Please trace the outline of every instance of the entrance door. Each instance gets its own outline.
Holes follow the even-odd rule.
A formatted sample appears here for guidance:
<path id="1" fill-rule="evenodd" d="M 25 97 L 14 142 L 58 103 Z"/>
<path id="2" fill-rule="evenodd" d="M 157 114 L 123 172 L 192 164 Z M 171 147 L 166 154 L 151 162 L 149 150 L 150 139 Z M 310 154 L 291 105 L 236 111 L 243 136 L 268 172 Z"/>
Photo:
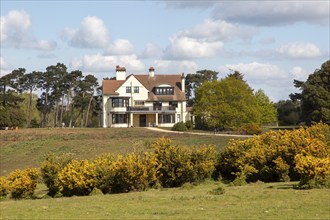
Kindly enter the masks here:
<path id="1" fill-rule="evenodd" d="M 140 121 L 139 126 L 142 127 L 146 127 L 146 115 L 140 115 L 140 118 L 139 123 Z"/>

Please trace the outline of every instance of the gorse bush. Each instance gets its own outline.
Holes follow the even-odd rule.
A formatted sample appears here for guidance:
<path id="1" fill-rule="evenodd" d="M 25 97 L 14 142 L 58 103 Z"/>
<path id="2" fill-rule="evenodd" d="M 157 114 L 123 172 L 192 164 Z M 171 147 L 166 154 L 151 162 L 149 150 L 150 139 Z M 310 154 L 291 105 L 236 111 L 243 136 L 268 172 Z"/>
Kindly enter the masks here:
<path id="1" fill-rule="evenodd" d="M 9 184 L 6 178 L 1 176 L 0 179 L 0 198 L 6 198 L 9 193 Z"/>
<path id="2" fill-rule="evenodd" d="M 328 125 L 322 124 L 318 124 L 307 128 L 302 128 L 291 131 L 271 131 L 259 136 L 244 140 L 237 140 L 231 141 L 226 149 L 220 156 L 219 163 L 217 167 L 223 177 L 231 179 L 238 178 L 249 182 L 258 180 L 265 181 L 279 181 L 300 180 L 303 186 L 310 180 L 317 178 L 318 181 L 326 180 L 329 176 L 329 172 L 330 166 L 327 166 L 330 156 L 329 137 L 330 129 Z M 315 174 L 316 170 L 320 173 Z M 320 182 L 318 185 L 322 185 Z"/>
<path id="3" fill-rule="evenodd" d="M 95 179 L 95 171 L 94 164 L 89 162 L 88 160 L 83 160 L 79 161 L 75 160 L 70 161 L 58 174 L 58 180 L 57 184 L 56 184 L 60 191 L 64 196 L 71 196 L 76 195 L 80 196 L 87 195 L 93 190 L 96 184 Z"/>
<path id="4" fill-rule="evenodd" d="M 36 188 L 36 178 L 37 180 L 39 175 L 37 170 L 35 169 L 29 169 L 27 170 L 17 170 L 9 174 L 8 179 L 9 190 L 10 192 L 11 198 L 18 199 L 23 199 L 32 198 L 33 195 Z"/>
<path id="5" fill-rule="evenodd" d="M 71 154 L 65 154 L 57 155 L 51 154 L 46 157 L 46 158 L 41 164 L 41 173 L 44 184 L 45 183 L 49 190 L 48 194 L 51 196 L 55 196 L 60 190 L 58 186 L 58 175 L 61 170 L 73 159 L 73 155 Z"/>
<path id="6" fill-rule="evenodd" d="M 119 155 L 112 165 L 114 173 L 111 192 L 116 193 L 126 192 L 133 191 L 140 191 L 144 190 L 150 186 L 152 186 L 157 180 L 157 175 L 159 167 L 155 156 L 151 153 L 145 153 L 144 155 L 140 155 L 133 152 L 134 153 L 126 154 L 125 156 Z"/>
<path id="7" fill-rule="evenodd" d="M 215 168 L 216 160 L 216 152 L 214 146 L 190 147 L 181 147 L 172 145 L 170 139 L 160 138 L 151 145 L 151 147 L 154 151 L 156 155 L 158 162 L 161 166 L 159 172 L 160 172 L 159 179 L 160 183 L 165 187 L 176 187 L 181 186 L 185 183 L 199 182 L 205 179 L 210 178 Z"/>

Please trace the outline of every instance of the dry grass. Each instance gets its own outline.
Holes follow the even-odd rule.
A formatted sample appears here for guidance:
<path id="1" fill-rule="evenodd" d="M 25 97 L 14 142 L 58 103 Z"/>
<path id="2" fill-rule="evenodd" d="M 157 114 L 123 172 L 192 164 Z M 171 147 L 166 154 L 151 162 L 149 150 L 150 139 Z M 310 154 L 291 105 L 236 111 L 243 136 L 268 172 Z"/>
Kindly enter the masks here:
<path id="1" fill-rule="evenodd" d="M 187 134 L 164 133 L 153 131 L 143 128 L 92 129 L 76 129 L 23 129 L 16 131 L 0 131 L 0 164 L 1 170 L 0 175 L 6 175 L 10 172 L 16 169 L 23 169 L 33 167 L 38 167 L 48 153 L 53 153 L 57 154 L 64 153 L 74 153 L 77 159 L 92 159 L 103 153 L 123 154 L 128 152 L 137 151 L 143 151 L 147 150 L 149 144 L 158 138 L 164 136 L 172 139 L 174 144 L 187 145 L 193 145 L 212 144 L 216 146 L 218 150 L 223 150 L 231 138 L 227 137 L 205 136 L 198 136 Z"/>

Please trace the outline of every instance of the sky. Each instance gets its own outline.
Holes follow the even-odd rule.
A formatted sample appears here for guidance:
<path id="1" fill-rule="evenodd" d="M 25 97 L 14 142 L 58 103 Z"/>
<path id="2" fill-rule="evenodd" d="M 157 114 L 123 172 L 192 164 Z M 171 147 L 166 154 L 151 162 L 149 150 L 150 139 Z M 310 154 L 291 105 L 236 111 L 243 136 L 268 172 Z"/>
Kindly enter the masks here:
<path id="1" fill-rule="evenodd" d="M 115 76 L 115 65 L 125 66 L 128 74 L 147 74 L 150 66 L 155 67 L 155 74 L 195 73 L 199 70 L 207 69 L 219 72 L 218 78 L 222 78 L 236 70 L 244 74 L 244 78 L 255 91 L 262 89 L 273 102 L 289 99 L 289 94 L 298 91 L 293 84 L 294 79 L 305 81 L 309 74 L 320 68 L 323 63 L 330 59 L 330 0 L 276 1 L 127 1 L 82 1 L 40 0 L 32 1 L 0 0 L 1 16 L 1 34 L 0 71 L 1 77 L 18 68 L 25 68 L 27 72 L 44 71 L 48 66 L 63 63 L 68 67 L 68 71 L 81 70 L 84 75 L 93 74 L 101 82 L 103 78 Z"/>

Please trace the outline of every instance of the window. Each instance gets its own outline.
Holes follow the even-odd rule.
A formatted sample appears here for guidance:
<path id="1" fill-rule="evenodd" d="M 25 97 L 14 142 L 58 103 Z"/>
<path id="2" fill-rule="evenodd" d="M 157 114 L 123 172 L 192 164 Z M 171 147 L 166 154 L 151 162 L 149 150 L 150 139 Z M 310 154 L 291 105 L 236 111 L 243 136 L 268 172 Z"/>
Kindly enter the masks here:
<path id="1" fill-rule="evenodd" d="M 174 93 L 174 88 L 172 87 L 156 87 L 155 90 L 154 89 L 156 95 L 173 95 Z"/>
<path id="2" fill-rule="evenodd" d="M 128 105 L 128 99 L 120 98 L 113 98 L 112 101 L 112 107 L 127 107 Z"/>
<path id="3" fill-rule="evenodd" d="M 180 114 L 177 114 L 177 122 L 180 122 Z"/>
<path id="4" fill-rule="evenodd" d="M 158 122 L 161 123 L 175 123 L 175 114 L 159 114 L 158 117 Z"/>
<path id="5" fill-rule="evenodd" d="M 128 86 L 126 88 L 126 93 L 131 93 L 131 88 L 132 87 Z"/>
<path id="6" fill-rule="evenodd" d="M 113 124 L 128 123 L 128 114 L 113 114 L 112 117 L 112 122 Z"/>
<path id="7" fill-rule="evenodd" d="M 135 102 L 135 106 L 144 106 L 145 102 L 143 101 L 137 100 L 133 101 Z"/>
<path id="8" fill-rule="evenodd" d="M 136 86 L 134 88 L 134 93 L 139 93 L 139 88 L 140 87 Z"/>
<path id="9" fill-rule="evenodd" d="M 178 102 L 176 101 L 170 101 L 169 104 L 171 107 L 177 108 L 178 106 Z"/>

